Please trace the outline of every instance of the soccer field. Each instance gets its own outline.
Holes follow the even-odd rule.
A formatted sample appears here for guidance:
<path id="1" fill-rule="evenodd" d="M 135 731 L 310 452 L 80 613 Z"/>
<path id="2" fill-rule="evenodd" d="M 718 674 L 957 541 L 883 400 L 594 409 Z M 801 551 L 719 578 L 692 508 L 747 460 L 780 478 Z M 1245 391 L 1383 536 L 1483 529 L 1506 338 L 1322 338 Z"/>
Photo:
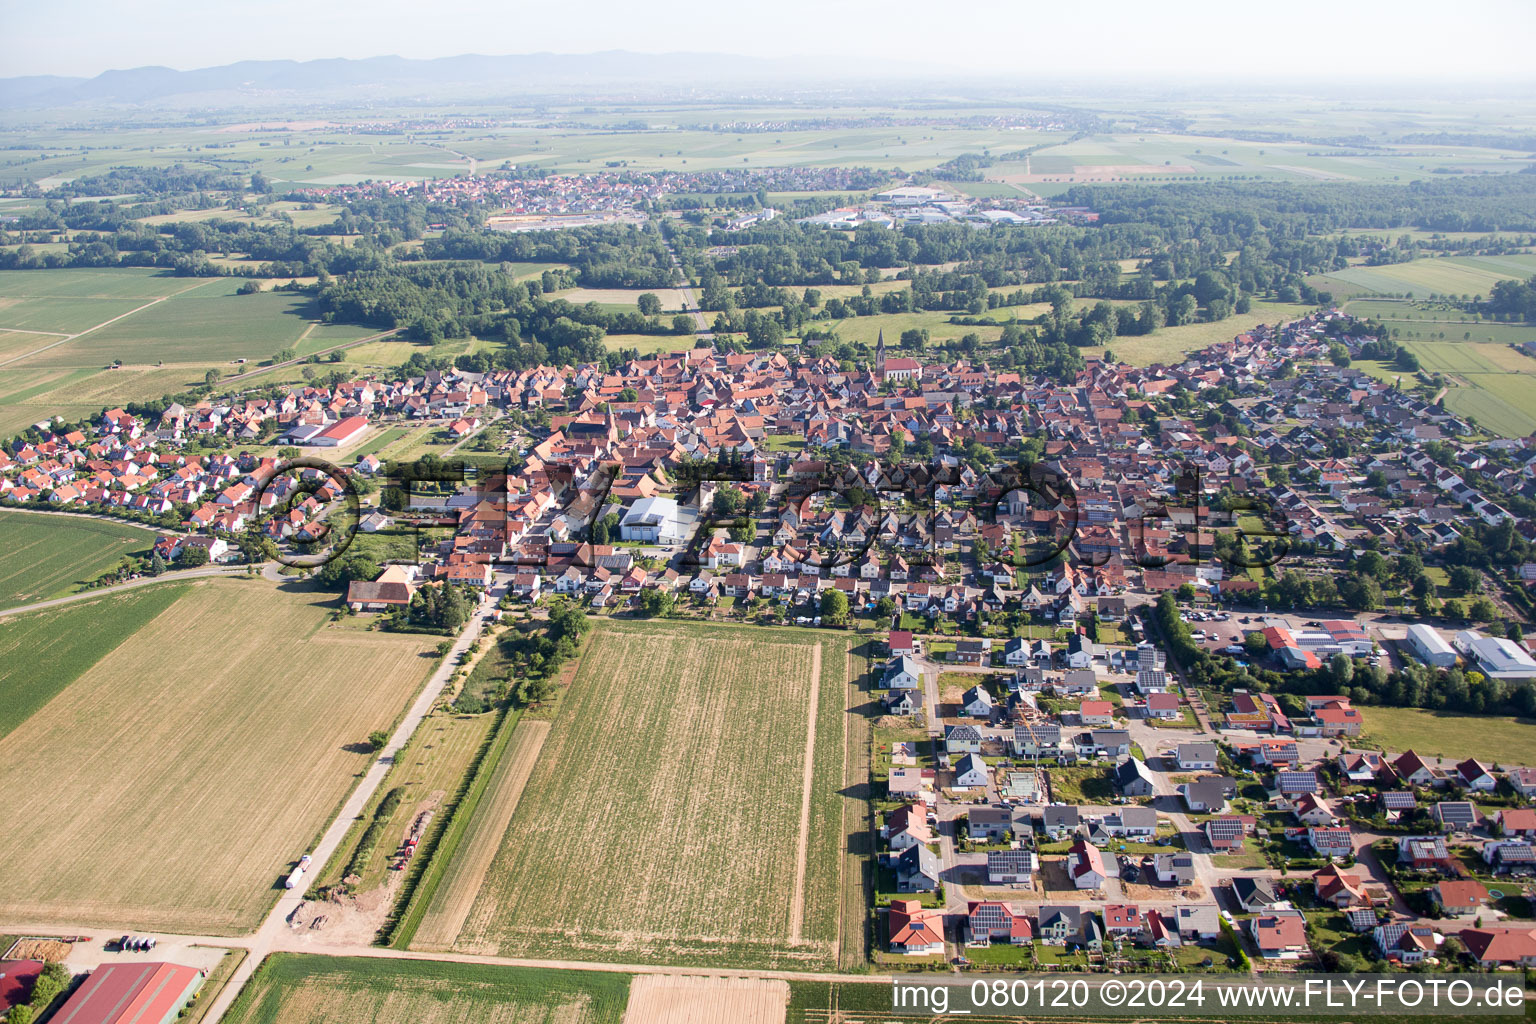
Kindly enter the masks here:
<path id="1" fill-rule="evenodd" d="M 458 856 L 481 870 L 452 872 L 427 913 L 416 944 L 507 955 L 624 958 L 655 962 L 833 966 L 836 954 L 846 711 L 847 637 L 794 630 L 609 622 L 594 635 L 534 765 L 509 755 L 499 770 L 529 773 L 505 828 L 474 831 Z M 492 814 L 502 800 L 485 801 L 479 813 Z M 476 848 L 487 841 L 496 845 L 489 857 Z"/>
<path id="2" fill-rule="evenodd" d="M 0 832 L 0 863 L 5 865 L 0 917 L 33 922 L 104 923 L 125 927 L 231 934 L 253 927 L 281 889 L 282 877 L 316 837 L 370 760 L 364 740 L 396 720 L 434 663 L 433 638 L 328 628 L 325 596 L 257 580 L 203 580 L 185 585 L 181 596 L 89 666 L 38 709 L 0 740 L 0 784 L 17 827 Z"/>

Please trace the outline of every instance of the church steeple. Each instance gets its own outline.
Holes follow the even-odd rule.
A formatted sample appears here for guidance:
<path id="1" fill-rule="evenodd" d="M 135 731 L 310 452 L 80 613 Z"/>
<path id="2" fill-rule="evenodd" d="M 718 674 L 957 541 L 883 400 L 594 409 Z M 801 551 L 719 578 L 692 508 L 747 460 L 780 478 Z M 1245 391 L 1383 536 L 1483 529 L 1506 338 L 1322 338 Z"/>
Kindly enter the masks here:
<path id="1" fill-rule="evenodd" d="M 883 336 L 883 328 L 878 333 L 875 354 L 874 370 L 877 378 L 882 381 L 885 379 L 886 347 Z"/>

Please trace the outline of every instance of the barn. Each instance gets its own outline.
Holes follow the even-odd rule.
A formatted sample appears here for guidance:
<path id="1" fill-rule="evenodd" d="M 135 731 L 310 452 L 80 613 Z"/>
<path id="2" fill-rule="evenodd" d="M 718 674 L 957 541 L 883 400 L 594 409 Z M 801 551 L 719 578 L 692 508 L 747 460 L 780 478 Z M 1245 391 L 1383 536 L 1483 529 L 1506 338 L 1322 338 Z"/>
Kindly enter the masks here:
<path id="1" fill-rule="evenodd" d="M 204 972 L 191 967 L 161 962 L 104 964 L 93 972 L 52 1018 L 60 1024 L 171 1024 L 194 996 L 204 980 Z"/>

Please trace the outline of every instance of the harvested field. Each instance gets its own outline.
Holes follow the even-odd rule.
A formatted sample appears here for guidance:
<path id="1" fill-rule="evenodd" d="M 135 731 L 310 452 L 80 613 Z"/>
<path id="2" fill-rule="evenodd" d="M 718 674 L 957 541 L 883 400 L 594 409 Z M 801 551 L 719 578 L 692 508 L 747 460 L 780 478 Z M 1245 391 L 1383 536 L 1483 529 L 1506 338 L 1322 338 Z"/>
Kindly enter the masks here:
<path id="1" fill-rule="evenodd" d="M 281 889 L 281 876 L 314 839 L 370 759 L 361 741 L 395 721 L 434 663 L 432 638 L 326 628 L 328 597 L 256 580 L 207 580 L 185 585 L 182 596 L 100 659 L 0 741 L 0 785 L 10 796 L 10 812 L 29 826 L 0 833 L 0 862 L 6 865 L 0 916 L 41 922 L 110 923 L 114 927 L 230 934 L 253 927 Z"/>
<path id="2" fill-rule="evenodd" d="M 792 630 L 609 622 L 594 635 L 512 814 L 508 808 L 526 759 L 511 755 L 500 765 L 510 787 L 485 804 L 464 866 L 437 895 L 427 926 L 433 947 L 504 955 L 715 963 L 725 954 L 733 965 L 832 965 L 836 953 L 845 736 L 847 641 Z M 476 891 L 482 842 L 501 839 Z M 451 944 L 448 928 L 468 898 L 471 906 Z"/>
<path id="3" fill-rule="evenodd" d="M 232 1024 L 331 1024 L 338 1021 L 367 1021 L 373 1024 L 539 1024 L 620 1024 L 631 979 L 622 973 L 568 971 L 440 962 L 275 954 L 260 967 L 224 1018 Z"/>
<path id="4" fill-rule="evenodd" d="M 783 1024 L 789 997 L 789 983 L 780 980 L 652 975 L 637 975 L 631 983 L 629 1000 L 623 1018 L 624 1024 L 713 1024 L 724 1021 L 734 1024 Z"/>

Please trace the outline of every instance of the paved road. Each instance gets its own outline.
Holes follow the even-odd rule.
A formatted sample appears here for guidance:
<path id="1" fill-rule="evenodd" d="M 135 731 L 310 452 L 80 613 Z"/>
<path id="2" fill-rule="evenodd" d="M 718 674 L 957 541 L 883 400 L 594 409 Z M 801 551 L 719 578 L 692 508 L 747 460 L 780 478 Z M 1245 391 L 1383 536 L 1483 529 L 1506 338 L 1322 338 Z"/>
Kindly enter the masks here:
<path id="1" fill-rule="evenodd" d="M 471 644 L 479 638 L 508 586 L 504 581 L 493 586 L 424 687 L 386 744 L 338 813 L 311 854 L 310 878 L 319 877 L 345 837 L 346 833 L 385 778 L 397 754 L 406 744 L 432 708 Z M 270 912 L 262 925 L 244 946 L 251 954 L 233 973 L 204 1018 L 207 1024 L 216 1024 L 262 959 L 272 951 L 291 948 L 294 934 L 287 920 L 302 902 L 306 885 L 284 894 Z M 231 944 L 231 940 L 211 940 L 216 944 Z"/>
<path id="2" fill-rule="evenodd" d="M 148 576 L 105 587 L 96 588 L 73 595 L 0 610 L 0 618 L 56 607 L 92 598 L 116 594 L 124 591 L 152 585 L 184 581 L 196 578 L 242 576 L 247 571 L 244 565 L 234 566 L 207 566 L 195 569 L 167 572 L 158 577 Z"/>

